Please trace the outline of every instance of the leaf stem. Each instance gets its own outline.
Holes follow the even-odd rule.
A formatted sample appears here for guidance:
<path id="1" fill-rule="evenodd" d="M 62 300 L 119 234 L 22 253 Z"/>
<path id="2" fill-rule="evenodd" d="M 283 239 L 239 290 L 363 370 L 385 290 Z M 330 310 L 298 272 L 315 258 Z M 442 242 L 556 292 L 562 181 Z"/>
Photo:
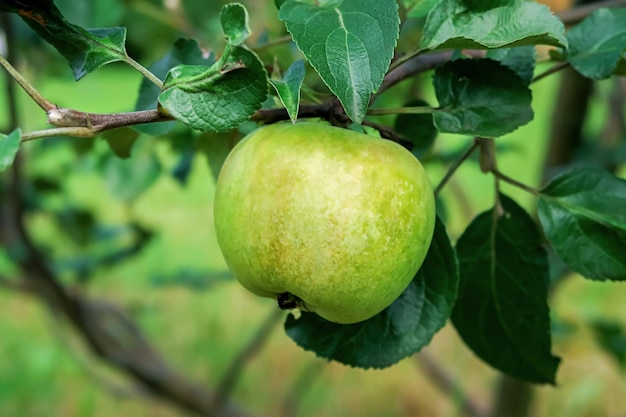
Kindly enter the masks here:
<path id="1" fill-rule="evenodd" d="M 475 139 L 468 149 L 464 152 L 462 156 L 449 168 L 444 177 L 437 186 L 434 191 L 434 195 L 438 195 L 444 186 L 454 174 L 459 167 L 464 163 L 479 146 L 479 141 Z"/>
<path id="2" fill-rule="evenodd" d="M 125 58 L 125 62 L 135 69 L 139 72 L 151 82 L 161 89 L 162 89 L 163 85 L 162 81 L 146 68 L 140 64 L 132 58 L 126 54 Z"/>
<path id="3" fill-rule="evenodd" d="M 283 44 L 288 43 L 292 41 L 292 37 L 290 35 L 286 35 L 281 37 L 280 37 L 269 41 L 256 47 L 250 48 L 254 51 L 257 52 L 257 53 Z"/>
<path id="4" fill-rule="evenodd" d="M 558 72 L 570 66 L 570 62 L 562 61 L 543 72 L 535 76 L 531 81 L 531 83 L 534 83 L 548 76 Z"/>
<path id="5" fill-rule="evenodd" d="M 500 187 L 499 180 L 504 181 L 527 192 L 536 196 L 540 194 L 539 190 L 524 184 L 502 173 L 498 168 L 495 153 L 495 142 L 493 139 L 481 138 L 476 139 L 480 146 L 480 162 L 481 170 L 485 173 L 489 173 L 493 174 L 496 180 L 495 189 L 496 187 L 496 207 L 499 207 L 499 199 Z"/>
<path id="6" fill-rule="evenodd" d="M 0 55 L 0 64 L 6 69 L 9 74 L 26 92 L 44 111 L 49 111 L 57 107 L 53 103 L 48 100 L 25 79 L 4 57 L 5 56 Z"/>
<path id="7" fill-rule="evenodd" d="M 418 106 L 416 107 L 406 107 L 386 109 L 369 109 L 367 112 L 368 115 L 378 115 L 401 114 L 432 114 L 437 110 L 428 106 Z"/>
<path id="8" fill-rule="evenodd" d="M 492 174 L 497 178 L 508 183 L 529 193 L 535 196 L 540 195 L 540 191 L 537 189 L 522 183 L 504 174 L 497 169 L 492 169 Z"/>

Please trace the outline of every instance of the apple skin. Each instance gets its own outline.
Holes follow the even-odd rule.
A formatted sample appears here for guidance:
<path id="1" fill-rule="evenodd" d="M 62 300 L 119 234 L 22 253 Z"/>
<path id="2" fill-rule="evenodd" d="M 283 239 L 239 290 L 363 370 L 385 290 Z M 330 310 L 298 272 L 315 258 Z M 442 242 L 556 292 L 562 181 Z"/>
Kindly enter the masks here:
<path id="1" fill-rule="evenodd" d="M 217 239 L 227 264 L 242 285 L 254 294 L 277 299 L 282 308 L 298 308 L 316 313 L 327 320 L 343 324 L 356 323 L 372 317 L 390 305 L 410 283 L 423 262 L 432 239 L 435 219 L 435 203 L 432 188 L 420 163 L 409 151 L 394 142 L 320 123 L 304 122 L 267 125 L 251 133 L 235 146 L 224 163 L 217 182 L 214 206 L 214 216 Z"/>

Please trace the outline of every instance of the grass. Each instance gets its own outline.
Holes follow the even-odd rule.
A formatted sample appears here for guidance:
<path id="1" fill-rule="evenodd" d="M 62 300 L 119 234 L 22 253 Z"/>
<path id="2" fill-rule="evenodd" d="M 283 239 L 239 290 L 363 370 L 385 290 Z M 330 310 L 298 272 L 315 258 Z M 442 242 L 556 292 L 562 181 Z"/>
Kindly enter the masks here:
<path id="1" fill-rule="evenodd" d="M 154 277 L 183 269 L 222 272 L 226 268 L 215 241 L 211 209 L 214 183 L 205 159 L 197 156 L 188 186 L 182 187 L 166 174 L 129 208 L 119 203 L 99 178 L 73 165 L 71 153 L 62 146 L 51 147 L 32 169 L 51 176 L 68 168 L 72 173 L 64 184 L 67 201 L 92 209 L 108 224 L 119 224 L 131 217 L 160 232 L 156 238 L 137 259 L 98 272 L 88 291 L 95 296 L 107 298 L 126 306 L 164 356 L 180 371 L 208 386 L 215 386 L 234 356 L 252 336 L 257 327 L 274 308 L 274 302 L 249 295 L 232 280 L 217 281 L 201 292 L 179 287 L 155 287 Z M 125 379 L 93 358 L 78 339 L 42 305 L 27 297 L 0 290 L 0 393 L 0 416 L 39 417 L 102 417 L 114 415 L 172 417 L 185 415 L 162 403 L 135 396 Z M 626 291 L 623 285 L 591 283 L 575 277 L 564 282 L 552 301 L 552 315 L 570 325 L 574 332 L 555 337 L 554 351 L 564 358 L 558 375 L 559 387 L 538 387 L 534 417 L 617 416 L 625 414 L 626 383 L 624 374 L 592 340 L 586 323 L 593 318 L 610 318 L 626 324 L 626 312 L 623 307 Z M 299 416 L 459 416 L 458 403 L 437 391 L 412 357 L 387 370 L 373 371 L 354 369 L 333 363 L 327 364 L 303 395 Z M 300 350 L 279 327 L 274 330 L 266 348 L 250 364 L 234 393 L 234 401 L 259 415 L 278 416 L 295 380 L 319 360 L 311 353 Z M 69 80 L 43 79 L 40 89 L 54 102 L 88 111 L 126 111 L 132 106 L 138 77 L 116 67 L 88 76 L 78 86 Z M 497 142 L 518 148 L 499 157 L 502 171 L 536 187 L 556 88 L 555 80 L 544 80 L 535 86 L 536 120 Z M 449 325 L 436 335 L 428 351 L 473 395 L 487 406 L 497 374 L 472 355 Z M 492 206 L 492 177 L 480 173 L 475 163 L 467 163 L 444 190 L 443 198 L 452 213 L 465 212 L 448 225 L 452 236 L 458 236 L 473 215 Z M 56 253 L 67 254 L 76 249 L 71 242 L 61 239 L 58 227 L 44 214 L 29 219 L 38 239 Z M 534 206 L 531 195 L 505 185 L 503 189 L 529 210 Z M 427 168 L 434 184 L 443 176 L 443 168 L 434 164 Z M 449 147 L 463 146 L 466 138 L 446 137 L 439 141 Z M 167 148 L 156 145 L 165 167 L 172 167 Z M 462 190 L 469 200 L 469 211 L 459 208 L 458 190 Z M 24 122 L 29 129 L 42 128 L 42 119 L 29 119 Z M 9 269 L 8 261 L 0 255 L 0 272 Z M 36 110 L 24 102 L 24 114 L 36 114 Z"/>

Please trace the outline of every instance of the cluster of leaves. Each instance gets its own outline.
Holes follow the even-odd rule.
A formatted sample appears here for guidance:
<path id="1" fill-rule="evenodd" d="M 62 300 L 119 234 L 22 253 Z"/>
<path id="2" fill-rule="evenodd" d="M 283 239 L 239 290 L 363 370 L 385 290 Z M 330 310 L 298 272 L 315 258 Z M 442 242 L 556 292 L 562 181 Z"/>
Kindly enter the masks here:
<path id="1" fill-rule="evenodd" d="M 625 9 L 600 9 L 566 33 L 563 24 L 544 6 L 523 0 L 486 1 L 454 0 L 401 0 L 408 18 L 425 18 L 421 39 L 401 57 L 392 63 L 400 30 L 399 8 L 396 0 L 320 1 L 277 0 L 277 14 L 305 59 L 293 62 L 281 78 L 276 70 L 270 77 L 260 56 L 245 44 L 250 34 L 248 11 L 241 4 L 233 3 L 223 7 L 220 19 L 226 42 L 220 57 L 204 55 L 194 40 L 180 39 L 166 56 L 151 67 L 142 85 L 136 110 L 156 109 L 195 130 L 206 132 L 227 132 L 245 123 L 266 104 L 270 85 L 291 119 L 297 120 L 307 62 L 342 106 L 346 116 L 356 125 L 366 121 L 373 97 L 388 76 L 415 58 L 444 51 L 455 51 L 453 59 L 437 67 L 432 78 L 438 106 L 429 108 L 422 102 L 408 102 L 407 113 L 396 119 L 396 129 L 416 141 L 416 154 L 433 144 L 436 131 L 491 139 L 502 136 L 533 120 L 530 85 L 533 80 L 536 44 L 554 46 L 553 60 L 569 64 L 587 78 L 602 79 L 626 71 L 626 33 L 621 22 L 626 21 Z M 420 350 L 450 318 L 467 345 L 488 364 L 512 376 L 536 383 L 554 383 L 559 359 L 552 355 L 548 302 L 549 270 L 546 240 L 570 269 L 591 280 L 626 280 L 626 182 L 600 169 L 580 168 L 562 174 L 537 193 L 540 226 L 511 198 L 499 193 L 494 208 L 477 216 L 453 247 L 440 219 L 425 263 L 404 293 L 386 310 L 366 322 L 338 326 L 310 313 L 286 319 L 285 330 L 298 344 L 326 358 L 361 367 L 386 367 Z M 50 0 L 27 6 L 15 0 L 0 3 L 0 12 L 16 13 L 67 59 L 77 79 L 111 62 L 122 61 L 137 66 L 125 51 L 125 28 L 87 29 L 68 23 Z M 20 145 L 21 131 L 17 130 L 0 138 L 0 170 L 10 166 Z M 151 135 L 165 134 L 172 126 L 173 122 L 137 128 Z M 485 50 L 480 58 L 469 59 L 462 50 Z M 415 125 L 435 126 L 423 136 L 416 134 Z M 128 146 L 112 145 L 118 155 L 128 157 Z"/>

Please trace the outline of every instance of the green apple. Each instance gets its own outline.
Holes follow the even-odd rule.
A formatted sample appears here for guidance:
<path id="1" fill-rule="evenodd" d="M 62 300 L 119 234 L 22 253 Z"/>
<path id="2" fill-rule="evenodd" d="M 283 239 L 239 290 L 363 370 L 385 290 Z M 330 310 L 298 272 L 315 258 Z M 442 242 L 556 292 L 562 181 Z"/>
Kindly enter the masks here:
<path id="1" fill-rule="evenodd" d="M 280 308 L 294 308 L 314 312 L 329 321 L 348 324 L 366 320 L 389 306 L 411 282 L 424 260 L 433 235 L 435 216 L 434 194 L 421 164 L 409 151 L 394 142 L 320 123 L 304 122 L 267 125 L 254 131 L 236 145 L 225 161 L 217 181 L 214 210 L 217 239 L 227 264 L 242 285 L 256 295 L 277 298 Z"/>

